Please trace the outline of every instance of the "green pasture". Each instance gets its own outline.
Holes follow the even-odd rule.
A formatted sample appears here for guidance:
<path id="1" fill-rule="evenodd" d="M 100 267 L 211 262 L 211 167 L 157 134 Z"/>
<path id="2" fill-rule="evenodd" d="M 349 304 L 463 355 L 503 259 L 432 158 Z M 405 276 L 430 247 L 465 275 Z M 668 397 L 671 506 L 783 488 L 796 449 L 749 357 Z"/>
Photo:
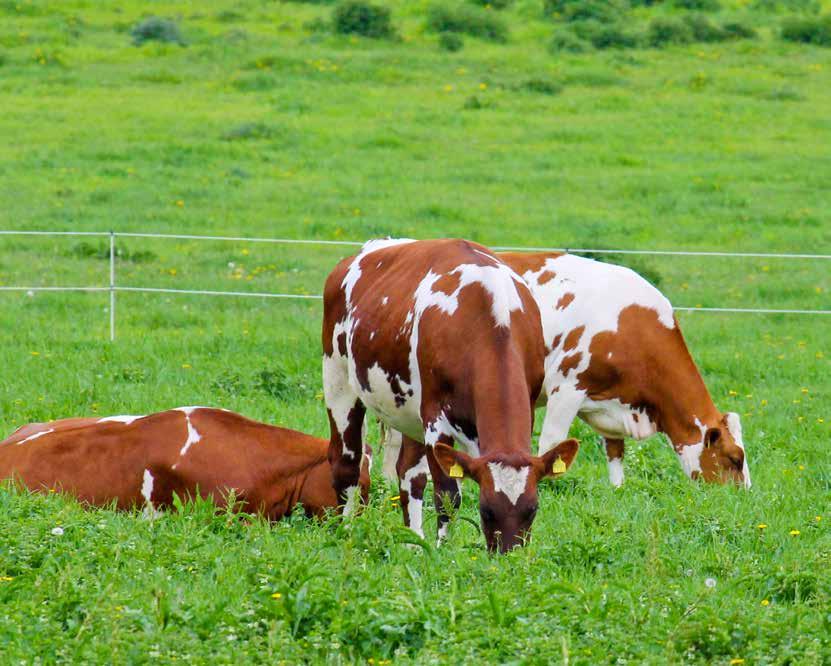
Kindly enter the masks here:
<path id="1" fill-rule="evenodd" d="M 557 17 L 544 17 L 540 0 L 518 0 L 496 13 L 509 29 L 504 44 L 465 36 L 462 50 L 448 53 L 425 25 L 430 2 L 389 2 L 396 38 L 376 40 L 324 30 L 334 4 L 254 0 L 203 2 L 0 1 L 0 229 L 147 232 L 360 241 L 386 234 L 415 237 L 462 236 L 490 245 L 831 253 L 831 49 L 783 41 L 779 28 L 788 15 L 830 11 L 829 3 L 725 1 L 707 16 L 755 28 L 755 39 L 569 53 L 549 49 L 554 32 L 570 29 Z M 433 549 L 434 513 L 427 509 L 428 543 L 419 543 L 403 528 L 393 489 L 375 476 L 370 506 L 349 525 L 296 518 L 273 526 L 228 515 L 199 502 L 150 522 L 131 514 L 84 509 L 69 499 L 0 489 L 0 663 L 284 663 L 826 664 L 831 662 L 831 318 L 826 316 L 691 313 L 678 314 L 689 344 L 719 408 L 741 413 L 753 481 L 750 491 L 690 484 L 661 438 L 628 445 L 623 489 L 609 487 L 600 440 L 579 423 L 572 431 L 584 444 L 570 473 L 544 488 L 531 544 L 506 556 L 489 556 L 479 533 L 475 485 L 466 485 L 463 507 L 445 548 Z M 143 413 L 183 405 L 214 405 L 326 437 L 320 378 L 320 301 L 117 293 L 117 341 L 109 343 L 109 294 L 0 293 L 0 429 L 4 435 L 23 423 L 76 415 Z M 118 238 L 117 283 L 124 286 L 318 294 L 328 271 L 350 248 L 209 241 Z M 829 261 L 615 255 L 650 278 L 677 306 L 831 309 Z M 0 286 L 108 285 L 106 237 L 0 237 Z M 185 43 L 133 42 L 131 27 L 151 14 L 175 20 Z M 633 30 L 687 13 L 673 2 L 631 9 L 624 19 Z"/>

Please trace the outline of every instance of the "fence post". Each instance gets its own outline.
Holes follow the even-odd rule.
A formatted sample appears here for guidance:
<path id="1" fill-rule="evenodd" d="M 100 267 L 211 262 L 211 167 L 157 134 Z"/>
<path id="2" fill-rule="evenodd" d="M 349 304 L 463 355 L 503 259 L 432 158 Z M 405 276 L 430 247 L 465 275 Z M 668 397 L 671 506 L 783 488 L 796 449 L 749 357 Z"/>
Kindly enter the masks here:
<path id="1" fill-rule="evenodd" d="M 110 282 L 109 286 L 110 300 L 110 340 L 112 343 L 115 339 L 115 309 L 116 305 L 115 294 L 115 231 L 110 231 L 110 254 L 109 258 L 110 262 Z"/>

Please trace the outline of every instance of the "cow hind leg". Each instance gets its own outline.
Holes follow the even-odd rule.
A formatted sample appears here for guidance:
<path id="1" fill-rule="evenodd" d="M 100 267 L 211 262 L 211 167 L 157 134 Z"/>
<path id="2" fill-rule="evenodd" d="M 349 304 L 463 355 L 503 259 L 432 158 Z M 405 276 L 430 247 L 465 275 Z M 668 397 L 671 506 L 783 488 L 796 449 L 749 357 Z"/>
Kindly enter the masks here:
<path id="1" fill-rule="evenodd" d="M 624 473 L 622 463 L 624 452 L 624 441 L 621 439 L 604 438 L 607 457 L 609 480 L 614 487 L 620 487 L 624 480 Z"/>
<path id="2" fill-rule="evenodd" d="M 402 442 L 396 466 L 399 480 L 399 493 L 404 522 L 408 527 L 420 537 L 424 538 L 423 525 L 423 498 L 429 471 L 426 446 L 406 436 L 402 436 Z"/>
<path id="3" fill-rule="evenodd" d="M 433 481 L 434 501 L 437 513 L 437 546 L 441 545 L 446 538 L 451 516 L 457 512 L 461 503 L 461 491 L 459 482 L 455 479 L 448 476 L 443 470 L 436 459 L 432 447 L 428 447 L 427 460 Z M 452 441 L 448 444 L 453 446 Z"/>
<path id="4" fill-rule="evenodd" d="M 347 358 L 336 355 L 330 357 L 324 356 L 323 365 L 324 392 L 330 425 L 330 440 L 328 456 L 332 469 L 333 483 L 343 514 L 348 516 L 355 512 L 361 497 L 359 480 L 363 453 L 363 435 L 365 407 L 353 390 L 348 381 Z"/>

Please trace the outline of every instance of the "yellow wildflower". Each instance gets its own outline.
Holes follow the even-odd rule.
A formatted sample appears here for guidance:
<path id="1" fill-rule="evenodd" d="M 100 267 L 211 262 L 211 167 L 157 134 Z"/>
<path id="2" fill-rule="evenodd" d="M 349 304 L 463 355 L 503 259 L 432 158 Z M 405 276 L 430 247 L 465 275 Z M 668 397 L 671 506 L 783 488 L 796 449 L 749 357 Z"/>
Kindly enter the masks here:
<path id="1" fill-rule="evenodd" d="M 764 523 L 761 523 L 757 525 L 757 527 L 758 529 L 763 530 L 767 528 L 768 526 L 768 525 Z"/>
<path id="2" fill-rule="evenodd" d="M 278 592 L 276 592 L 271 595 L 271 598 L 276 599 L 280 599 L 282 596 L 282 594 Z"/>
<path id="3" fill-rule="evenodd" d="M 798 530 L 794 529 L 789 532 L 789 534 L 792 536 L 798 536 L 802 533 Z"/>
<path id="4" fill-rule="evenodd" d="M 761 601 L 761 605 L 765 607 L 769 606 L 770 605 L 770 601 L 768 599 L 764 599 Z"/>

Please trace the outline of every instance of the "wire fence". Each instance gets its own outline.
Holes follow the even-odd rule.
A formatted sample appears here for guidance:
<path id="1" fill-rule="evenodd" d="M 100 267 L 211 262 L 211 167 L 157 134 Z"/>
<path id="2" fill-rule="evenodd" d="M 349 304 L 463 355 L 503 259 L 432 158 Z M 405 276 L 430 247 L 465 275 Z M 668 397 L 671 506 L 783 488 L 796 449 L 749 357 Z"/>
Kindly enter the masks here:
<path id="1" fill-rule="evenodd" d="M 306 300 L 322 300 L 322 294 L 309 294 L 165 288 L 119 285 L 116 280 L 117 255 L 116 238 L 138 238 L 199 241 L 259 243 L 290 245 L 360 247 L 362 242 L 329 240 L 249 237 L 102 231 L 36 231 L 0 230 L 0 236 L 81 237 L 100 237 L 109 239 L 109 284 L 94 286 L 0 286 L 0 292 L 109 292 L 109 316 L 110 340 L 114 342 L 116 334 L 116 292 L 155 293 L 235 297 L 251 297 Z M 557 252 L 594 255 L 598 254 L 730 258 L 758 258 L 788 260 L 831 260 L 831 254 L 732 252 L 722 252 L 675 250 L 652 250 L 534 247 L 522 246 L 490 246 L 496 251 Z M 800 315 L 831 315 L 831 309 L 789 309 L 674 306 L 674 310 L 716 313 L 744 313 Z"/>

